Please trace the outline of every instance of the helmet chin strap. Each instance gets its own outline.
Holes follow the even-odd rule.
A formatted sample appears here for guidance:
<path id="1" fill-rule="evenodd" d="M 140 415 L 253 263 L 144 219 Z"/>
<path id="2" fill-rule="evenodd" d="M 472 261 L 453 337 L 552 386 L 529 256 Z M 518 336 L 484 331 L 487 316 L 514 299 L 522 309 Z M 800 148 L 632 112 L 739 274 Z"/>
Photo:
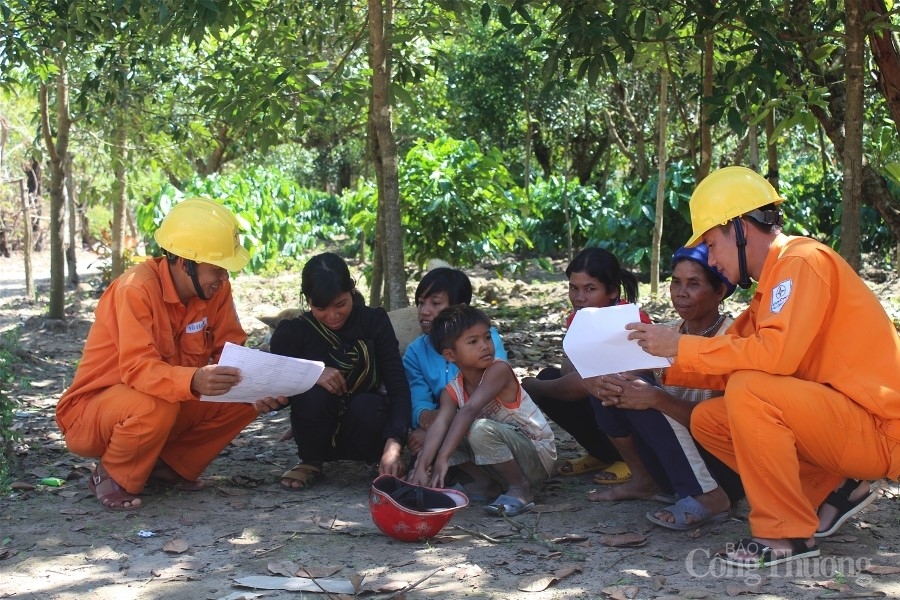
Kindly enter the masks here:
<path id="1" fill-rule="evenodd" d="M 743 289 L 747 289 L 752 285 L 749 276 L 747 266 L 746 250 L 747 242 L 741 218 L 738 217 L 733 219 L 735 237 L 738 253 L 739 268 L 740 274 L 740 278 L 737 284 Z"/>
<path id="2" fill-rule="evenodd" d="M 197 295 L 202 300 L 207 301 L 210 299 L 205 296 L 198 279 L 197 272 L 197 263 L 192 260 L 184 259 L 185 269 L 187 273 L 190 277 Z"/>

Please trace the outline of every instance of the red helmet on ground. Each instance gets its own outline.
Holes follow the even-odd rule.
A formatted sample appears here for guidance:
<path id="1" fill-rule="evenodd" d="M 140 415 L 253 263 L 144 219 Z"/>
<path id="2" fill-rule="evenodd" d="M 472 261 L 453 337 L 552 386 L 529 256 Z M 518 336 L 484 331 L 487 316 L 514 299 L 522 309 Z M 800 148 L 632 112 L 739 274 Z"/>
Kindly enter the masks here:
<path id="1" fill-rule="evenodd" d="M 462 493 L 453 489 L 439 489 L 409 484 L 391 475 L 381 475 L 372 484 L 369 496 L 370 511 L 373 521 L 379 529 L 389 537 L 402 541 L 419 541 L 428 539 L 434 536 L 446 526 L 455 511 L 468 505 L 468 498 Z"/>

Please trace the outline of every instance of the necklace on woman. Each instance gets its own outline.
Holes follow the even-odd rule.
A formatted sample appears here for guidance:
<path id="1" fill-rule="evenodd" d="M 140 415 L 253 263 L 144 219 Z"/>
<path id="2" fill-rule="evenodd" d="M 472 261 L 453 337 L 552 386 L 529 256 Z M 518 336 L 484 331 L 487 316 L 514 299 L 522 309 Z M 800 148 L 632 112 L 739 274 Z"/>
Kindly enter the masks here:
<path id="1" fill-rule="evenodd" d="M 686 321 L 684 325 L 685 334 L 691 335 L 706 336 L 710 333 L 718 329 L 721 325 L 725 319 L 725 315 L 719 315 L 718 319 L 709 327 L 699 332 L 695 333 L 691 333 L 688 329 Z"/>

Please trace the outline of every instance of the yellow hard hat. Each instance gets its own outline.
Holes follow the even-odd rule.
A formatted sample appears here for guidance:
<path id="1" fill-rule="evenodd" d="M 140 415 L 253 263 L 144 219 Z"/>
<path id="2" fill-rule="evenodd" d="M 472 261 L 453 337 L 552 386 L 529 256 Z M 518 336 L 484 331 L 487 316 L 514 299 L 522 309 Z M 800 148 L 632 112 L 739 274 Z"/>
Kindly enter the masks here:
<path id="1" fill-rule="evenodd" d="M 208 198 L 194 197 L 183 201 L 174 206 L 166 216 L 155 233 L 154 238 L 161 248 L 177 256 L 200 263 L 208 263 L 233 272 L 243 270 L 250 258 L 249 252 L 240 244 L 238 232 L 238 222 L 232 213 L 222 205 Z"/>
<path id="2" fill-rule="evenodd" d="M 698 244 L 705 233 L 715 227 L 723 225 L 733 218 L 738 217 L 768 204 L 780 204 L 783 200 L 773 186 L 763 177 L 749 168 L 738 166 L 730 166 L 712 172 L 697 185 L 690 199 L 690 210 L 693 234 L 685 246 L 692 247 Z"/>

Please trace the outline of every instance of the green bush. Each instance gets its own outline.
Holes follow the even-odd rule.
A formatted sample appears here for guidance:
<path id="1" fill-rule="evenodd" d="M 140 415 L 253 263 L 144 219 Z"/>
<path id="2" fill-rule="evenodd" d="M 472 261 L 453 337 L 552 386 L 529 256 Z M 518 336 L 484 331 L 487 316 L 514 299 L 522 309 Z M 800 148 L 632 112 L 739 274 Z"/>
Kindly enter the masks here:
<path id="1" fill-rule="evenodd" d="M 300 259 L 304 250 L 314 249 L 323 242 L 345 233 L 341 217 L 341 206 L 338 198 L 331 194 L 304 188 L 278 170 L 255 167 L 231 173 L 193 180 L 182 193 L 170 186 L 165 187 L 148 203 L 138 208 L 138 222 L 140 229 L 146 234 L 153 232 L 173 205 L 183 198 L 202 196 L 221 201 L 234 212 L 240 224 L 242 244 L 251 252 L 252 257 L 248 267 L 249 272 L 258 272 Z M 151 243 L 152 251 L 159 251 Z"/>
<path id="2" fill-rule="evenodd" d="M 489 258 L 496 258 L 520 248 L 530 248 L 531 243 L 522 225 L 521 214 L 527 216 L 531 210 L 524 198 L 522 191 L 511 178 L 497 149 L 483 151 L 476 142 L 442 138 L 430 142 L 418 142 L 408 153 L 400 166 L 401 209 L 405 235 L 404 243 L 407 258 L 422 266 L 431 258 L 439 258 L 460 266 L 471 264 Z"/>
<path id="3" fill-rule="evenodd" d="M 13 329 L 3 333 L 0 337 L 0 490 L 7 487 L 15 457 L 14 450 L 14 443 L 20 439 L 20 435 L 12 428 L 16 409 L 19 403 L 10 391 L 16 379 L 15 367 L 20 360 L 17 354 L 19 338 L 19 329 Z"/>

